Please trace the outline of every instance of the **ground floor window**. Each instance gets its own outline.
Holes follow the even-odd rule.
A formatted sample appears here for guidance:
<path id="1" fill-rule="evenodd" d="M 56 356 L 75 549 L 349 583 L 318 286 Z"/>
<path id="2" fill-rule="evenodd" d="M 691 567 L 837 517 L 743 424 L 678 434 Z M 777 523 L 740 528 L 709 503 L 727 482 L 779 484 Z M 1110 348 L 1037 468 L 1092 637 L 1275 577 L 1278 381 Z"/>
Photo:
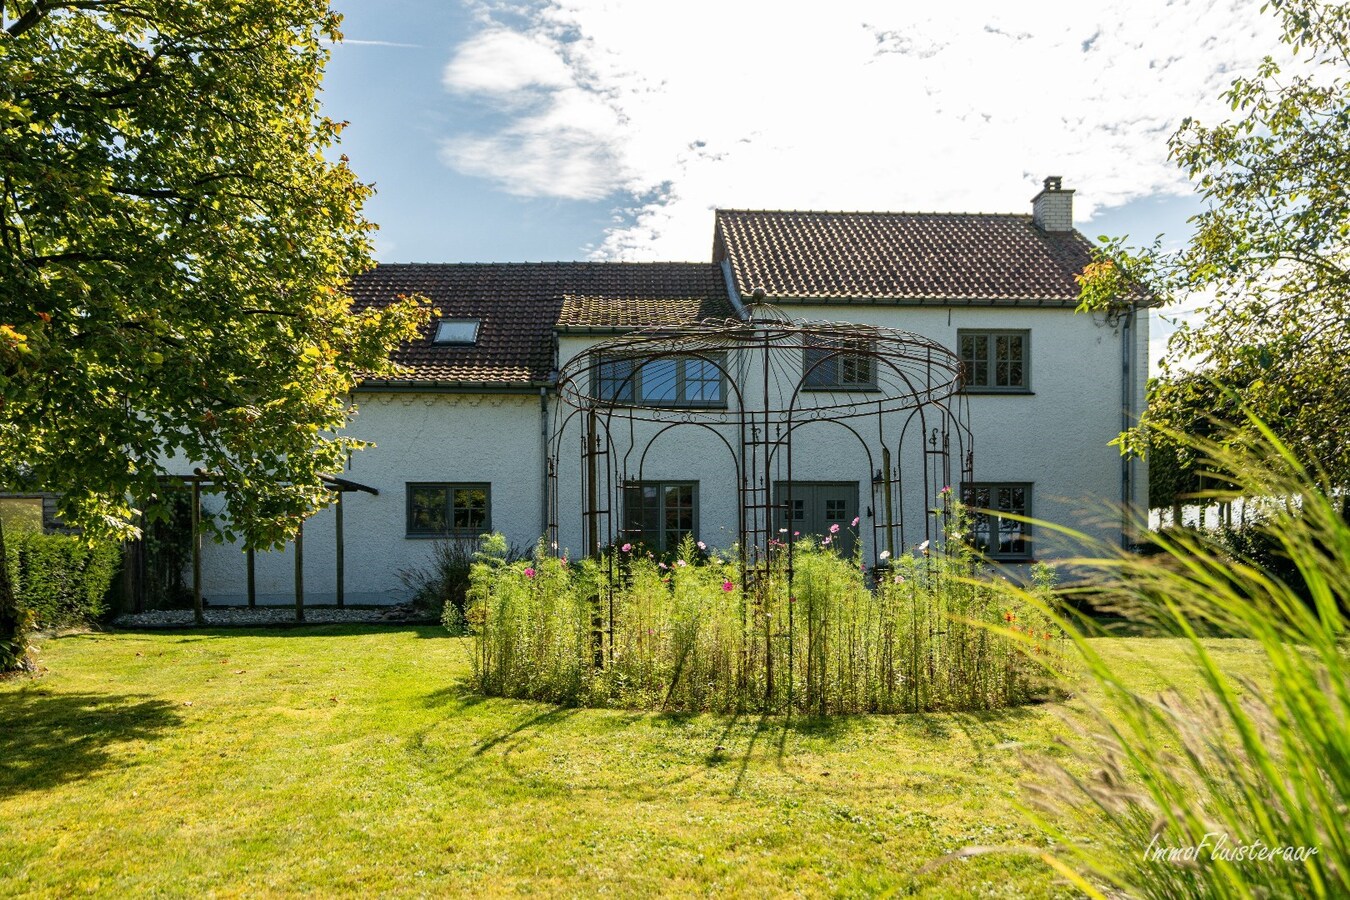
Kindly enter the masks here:
<path id="1" fill-rule="evenodd" d="M 414 537 L 460 534 L 477 535 L 491 530 L 490 519 L 490 485 L 485 483 L 408 483 L 407 488 L 407 536 Z"/>
<path id="2" fill-rule="evenodd" d="M 971 482 L 963 486 L 964 503 L 972 509 L 972 544 L 989 558 L 1013 560 L 1031 558 L 1031 529 L 1029 524 L 997 515 L 1002 512 L 1027 517 L 1032 515 L 1032 483 L 1019 483 Z M 978 508 L 988 512 L 975 512 Z"/>
<path id="3" fill-rule="evenodd" d="M 695 534 L 697 482 L 643 482 L 628 483 L 624 489 L 624 527 L 625 541 L 642 544 L 652 551 L 666 552 L 675 550 L 684 538 Z"/>

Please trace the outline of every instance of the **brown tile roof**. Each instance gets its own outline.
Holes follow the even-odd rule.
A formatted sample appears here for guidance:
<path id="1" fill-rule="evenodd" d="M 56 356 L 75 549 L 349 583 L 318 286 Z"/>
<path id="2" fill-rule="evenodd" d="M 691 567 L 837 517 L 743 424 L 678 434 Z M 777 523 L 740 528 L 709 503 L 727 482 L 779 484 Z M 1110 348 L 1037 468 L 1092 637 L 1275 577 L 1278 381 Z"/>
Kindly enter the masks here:
<path id="1" fill-rule="evenodd" d="M 770 302 L 888 301 L 898 303 L 937 303 L 1077 305 L 1078 287 L 1073 277 L 1091 260 L 1089 241 L 1077 232 L 1045 233 L 1032 223 L 1030 215 L 717 210 L 714 260 L 729 259 L 736 290 L 747 303 L 757 288 L 762 288 Z"/>
<path id="2" fill-rule="evenodd" d="M 526 386 L 548 382 L 554 363 L 554 329 L 620 329 L 651 325 L 681 325 L 709 316 L 733 316 L 720 269 L 710 263 L 636 263 L 562 262 L 554 263 L 438 264 L 383 264 L 353 279 L 348 287 L 356 309 L 382 304 L 404 295 L 421 294 L 446 318 L 479 318 L 478 342 L 472 347 L 433 344 L 434 322 L 420 339 L 402 346 L 392 355 L 395 361 L 411 368 L 411 372 L 393 379 L 364 381 L 367 388 L 395 385 L 457 385 Z"/>
<path id="3" fill-rule="evenodd" d="M 696 323 L 707 318 L 733 318 L 736 314 L 729 300 L 725 281 L 719 266 L 707 263 L 608 264 L 622 269 L 622 278 L 610 278 L 600 291 L 579 289 L 565 295 L 557 326 L 564 330 L 588 330 L 629 329 L 643 327 L 675 327 Z"/>

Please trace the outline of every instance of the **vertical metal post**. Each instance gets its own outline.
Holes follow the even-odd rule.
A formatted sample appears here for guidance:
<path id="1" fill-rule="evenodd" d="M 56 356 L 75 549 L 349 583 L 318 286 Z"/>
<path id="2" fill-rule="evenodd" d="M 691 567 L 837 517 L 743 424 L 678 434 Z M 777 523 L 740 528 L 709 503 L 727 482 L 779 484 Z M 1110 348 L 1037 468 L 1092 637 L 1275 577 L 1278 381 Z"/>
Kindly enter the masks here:
<path id="1" fill-rule="evenodd" d="M 891 453 L 889 447 L 882 447 L 884 510 L 886 534 L 886 547 L 891 559 L 895 559 L 892 479 L 891 472 Z"/>
<path id="2" fill-rule="evenodd" d="M 335 506 L 336 558 L 336 604 L 338 608 L 343 608 L 345 604 L 344 541 L 343 508 L 343 500 L 345 492 L 339 489 Z"/>
<path id="3" fill-rule="evenodd" d="M 298 527 L 294 540 L 295 574 L 295 596 L 296 622 L 304 622 L 303 550 L 303 533 L 304 523 L 302 519 Z"/>
<path id="4" fill-rule="evenodd" d="M 587 546 L 589 555 L 598 560 L 601 552 L 601 540 L 599 532 L 598 493 L 598 427 L 596 413 L 592 408 L 587 415 L 585 440 L 587 505 L 586 511 Z"/>
<path id="5" fill-rule="evenodd" d="M 201 554 L 202 550 L 201 529 L 201 476 L 194 476 L 192 480 L 192 508 L 191 513 L 192 535 L 194 620 L 197 625 L 205 625 L 202 585 Z"/>
<path id="6" fill-rule="evenodd" d="M 585 523 L 587 551 L 592 558 L 599 561 L 601 557 L 601 541 L 599 532 L 598 493 L 598 424 L 594 408 L 587 411 L 585 430 L 583 437 L 584 477 L 586 481 L 586 496 Z M 602 615 L 601 598 L 598 591 L 590 597 L 592 609 L 592 666 L 601 668 L 605 665 L 604 626 Z M 608 589 L 612 597 L 613 583 L 612 560 Z"/>

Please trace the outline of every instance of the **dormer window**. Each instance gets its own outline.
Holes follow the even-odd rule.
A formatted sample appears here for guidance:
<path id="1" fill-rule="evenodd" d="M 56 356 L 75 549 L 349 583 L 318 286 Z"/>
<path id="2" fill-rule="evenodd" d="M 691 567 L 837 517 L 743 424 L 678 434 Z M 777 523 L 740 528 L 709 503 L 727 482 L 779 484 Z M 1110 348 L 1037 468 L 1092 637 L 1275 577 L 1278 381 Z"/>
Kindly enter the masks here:
<path id="1" fill-rule="evenodd" d="M 443 319 L 438 321 L 434 343 L 444 345 L 465 345 L 470 346 L 476 344 L 480 323 L 479 319 Z"/>

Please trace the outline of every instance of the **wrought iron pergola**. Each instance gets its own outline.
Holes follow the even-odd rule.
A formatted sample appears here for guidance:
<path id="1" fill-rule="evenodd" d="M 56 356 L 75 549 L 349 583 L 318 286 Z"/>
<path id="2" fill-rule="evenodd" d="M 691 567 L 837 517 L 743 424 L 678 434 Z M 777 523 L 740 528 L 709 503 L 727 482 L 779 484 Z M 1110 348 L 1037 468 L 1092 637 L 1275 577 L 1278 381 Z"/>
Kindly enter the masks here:
<path id="1" fill-rule="evenodd" d="M 671 430 L 702 431 L 726 457 L 722 465 L 711 459 L 698 464 L 701 472 L 726 470 L 738 497 L 737 545 L 744 591 L 750 597 L 765 580 L 773 552 L 786 553 L 786 572 L 790 590 L 793 541 L 779 537 L 793 507 L 795 444 L 813 429 L 840 428 L 860 445 L 872 496 L 862 533 L 873 566 L 926 540 L 938 546 L 945 532 L 948 505 L 937 498 L 941 487 L 971 480 L 974 447 L 964 395 L 960 393 L 961 361 L 951 350 L 928 338 L 896 329 L 843 323 L 793 320 L 772 305 L 754 304 L 743 319 L 706 320 L 690 327 L 642 330 L 596 344 L 564 363 L 560 372 L 549 463 L 549 546 L 559 549 L 564 448 L 580 438 L 581 526 L 586 553 L 611 559 L 611 594 L 617 575 L 607 548 L 638 539 L 636 525 L 623 512 L 624 487 L 642 482 L 653 461 L 653 445 Z"/>

